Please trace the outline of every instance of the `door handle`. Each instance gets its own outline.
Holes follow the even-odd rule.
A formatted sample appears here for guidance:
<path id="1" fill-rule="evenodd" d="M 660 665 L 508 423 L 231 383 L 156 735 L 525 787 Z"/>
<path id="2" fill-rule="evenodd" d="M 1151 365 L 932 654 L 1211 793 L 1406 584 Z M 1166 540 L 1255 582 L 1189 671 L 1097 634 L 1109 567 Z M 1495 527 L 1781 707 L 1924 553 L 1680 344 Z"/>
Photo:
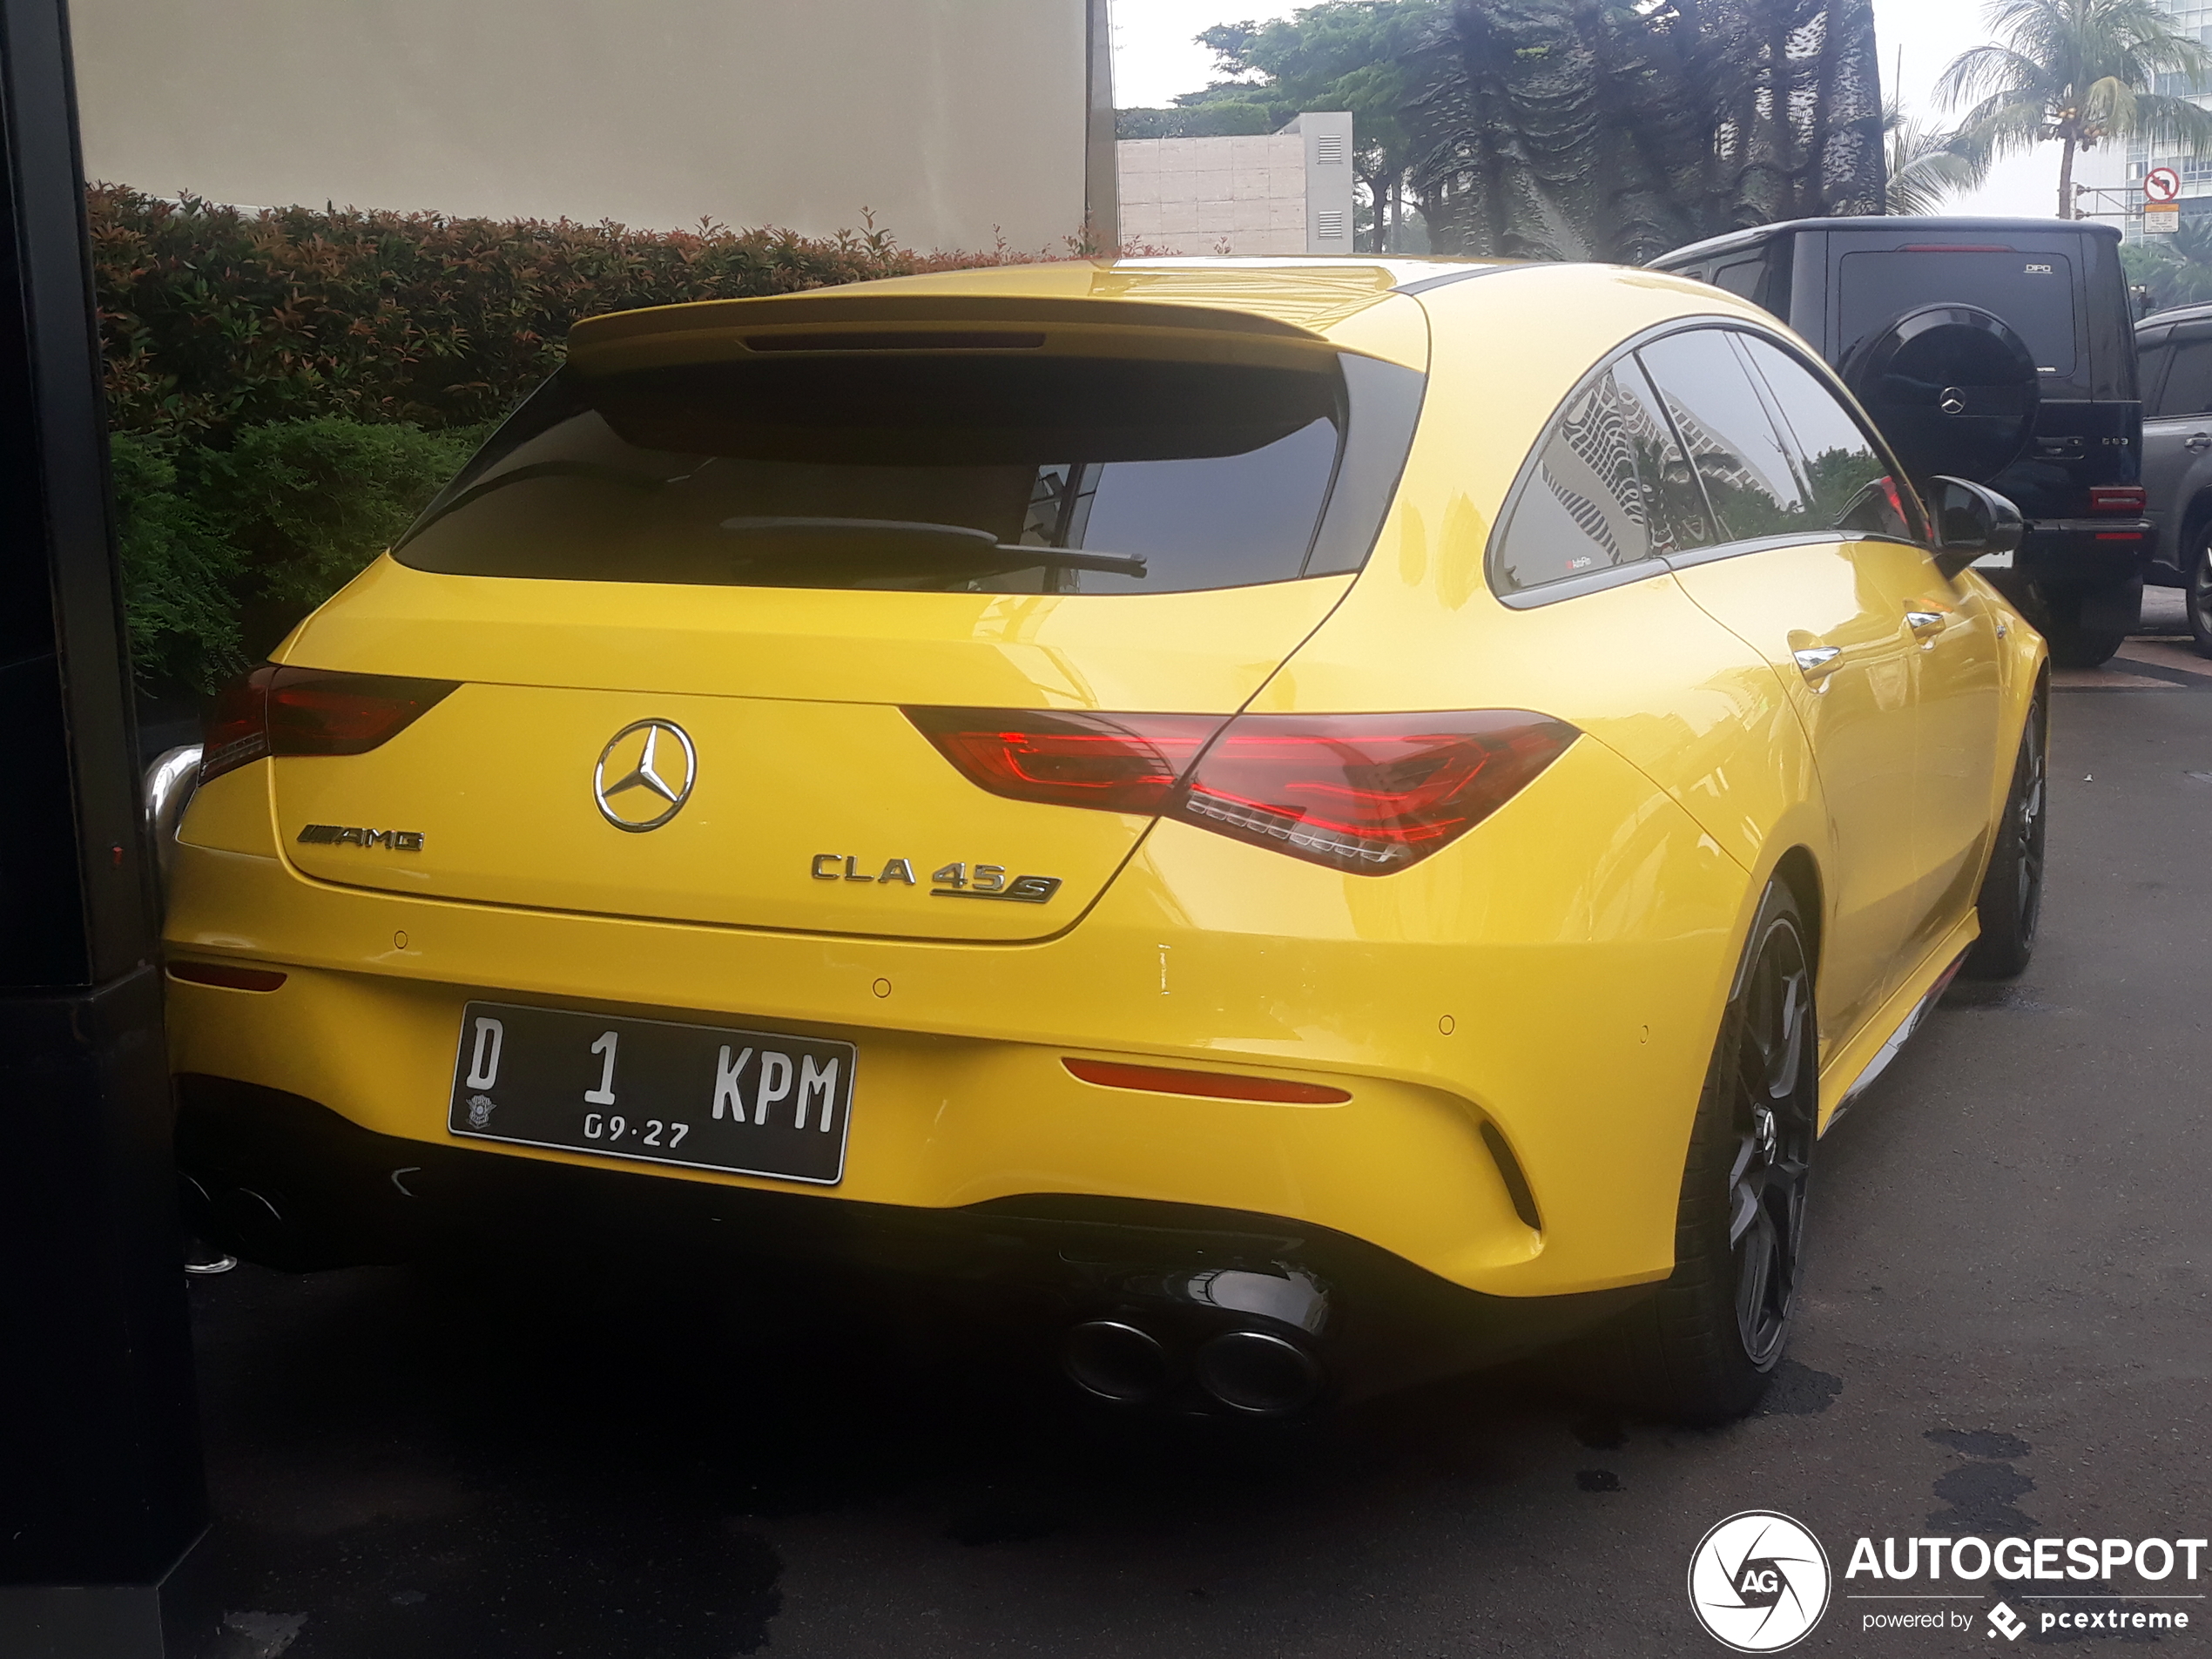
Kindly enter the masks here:
<path id="1" fill-rule="evenodd" d="M 2191 451 L 2199 452 L 2212 448 L 2212 435 L 2200 432 L 2190 435 L 2184 442 L 2184 448 Z"/>
<path id="2" fill-rule="evenodd" d="M 1791 655 L 1801 674 L 1807 682 L 1817 686 L 1831 672 L 1841 666 L 1842 651 L 1839 647 L 1824 645 L 1795 650 Z"/>
<path id="3" fill-rule="evenodd" d="M 1943 611 L 1912 609 L 1905 612 L 1905 618 L 1914 637 L 1925 644 L 1932 641 L 1946 626 L 1948 617 Z"/>

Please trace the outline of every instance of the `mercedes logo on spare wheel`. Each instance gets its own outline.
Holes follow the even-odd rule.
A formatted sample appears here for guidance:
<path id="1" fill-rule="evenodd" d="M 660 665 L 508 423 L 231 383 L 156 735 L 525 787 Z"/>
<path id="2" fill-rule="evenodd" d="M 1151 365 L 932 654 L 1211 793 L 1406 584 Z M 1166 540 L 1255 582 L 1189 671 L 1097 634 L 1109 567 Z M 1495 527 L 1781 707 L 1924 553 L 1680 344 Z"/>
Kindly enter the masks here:
<path id="1" fill-rule="evenodd" d="M 635 833 L 653 830 L 672 819 L 687 800 L 696 779 L 696 752 L 691 738 L 680 726 L 665 719 L 651 718 L 634 722 L 616 733 L 603 750 L 593 776 L 593 794 L 602 815 L 617 828 Z"/>

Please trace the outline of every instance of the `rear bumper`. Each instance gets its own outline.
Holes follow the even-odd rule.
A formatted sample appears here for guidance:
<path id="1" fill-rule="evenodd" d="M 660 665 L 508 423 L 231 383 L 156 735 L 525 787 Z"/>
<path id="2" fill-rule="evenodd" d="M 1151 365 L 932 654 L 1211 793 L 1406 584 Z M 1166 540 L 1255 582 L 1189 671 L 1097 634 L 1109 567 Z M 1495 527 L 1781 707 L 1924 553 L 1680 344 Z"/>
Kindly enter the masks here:
<path id="1" fill-rule="evenodd" d="M 2155 548 L 2154 523 L 2147 519 L 2091 518 L 2034 521 L 2029 527 L 2010 565 L 2013 579 L 2020 582 L 2061 582 L 2092 587 L 2125 580 L 2143 571 Z"/>
<path id="2" fill-rule="evenodd" d="M 472 1149 L 374 1134 L 308 1100 L 230 1080 L 189 1074 L 179 1077 L 178 1156 L 208 1235 L 250 1258 L 297 1269 L 411 1260 L 450 1264 L 492 1247 L 523 1245 L 543 1266 L 562 1265 L 563 1248 L 704 1271 L 805 1272 L 828 1264 L 914 1282 L 975 1311 L 1015 1312 L 1043 1342 L 1085 1318 L 1133 1318 L 1185 1354 L 1223 1329 L 1275 1331 L 1321 1358 L 1340 1395 L 1370 1393 L 1527 1352 L 1591 1325 L 1647 1293 L 1640 1288 L 1538 1298 L 1489 1297 L 1449 1283 L 1364 1241 L 1285 1217 L 1120 1198 L 1032 1192 L 942 1211 L 861 1203 L 822 1204 L 795 1194 L 662 1179 L 628 1171 L 484 1156 Z"/>
<path id="3" fill-rule="evenodd" d="M 435 901 L 320 882 L 241 844 L 266 819 L 248 767 L 203 790 L 185 834 L 233 829 L 231 849 L 180 845 L 167 934 L 172 958 L 259 962 L 287 974 L 281 989 L 260 992 L 171 981 L 172 1067 L 312 1103 L 361 1130 L 467 1161 L 614 1170 L 657 1190 L 772 1191 L 810 1213 L 868 1207 L 946 1213 L 1046 1194 L 1258 1214 L 1356 1239 L 1443 1282 L 1494 1297 L 1549 1298 L 1653 1282 L 1669 1272 L 1683 1157 L 1749 905 L 1752 880 L 1679 808 L 1606 748 L 1583 740 L 1507 808 L 1433 859 L 1389 879 L 1351 878 L 1171 823 L 1156 827 L 1102 900 L 1053 940 L 996 946 L 759 932 Z M 828 1190 L 455 1139 L 445 1122 L 463 1006 L 472 997 L 794 1032 L 854 1042 L 860 1056 L 844 1179 Z M 1062 1064 L 1069 1056 L 1142 1061 L 1334 1083 L 1353 1098 L 1322 1107 L 1198 1098 L 1080 1082 Z M 1521 1170 L 1540 1224 L 1526 1222 L 1497 1150 Z"/>

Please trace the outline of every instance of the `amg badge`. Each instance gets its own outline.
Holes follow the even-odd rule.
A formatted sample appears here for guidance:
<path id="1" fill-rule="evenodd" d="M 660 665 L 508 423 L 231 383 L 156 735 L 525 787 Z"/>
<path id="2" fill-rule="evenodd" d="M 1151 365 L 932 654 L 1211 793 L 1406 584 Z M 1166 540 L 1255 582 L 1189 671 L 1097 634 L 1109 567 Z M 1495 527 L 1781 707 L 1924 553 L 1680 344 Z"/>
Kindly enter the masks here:
<path id="1" fill-rule="evenodd" d="M 350 845 L 369 849 L 380 846 L 396 852 L 420 852 L 424 845 L 424 833 L 313 824 L 304 826 L 296 840 L 301 845 Z"/>

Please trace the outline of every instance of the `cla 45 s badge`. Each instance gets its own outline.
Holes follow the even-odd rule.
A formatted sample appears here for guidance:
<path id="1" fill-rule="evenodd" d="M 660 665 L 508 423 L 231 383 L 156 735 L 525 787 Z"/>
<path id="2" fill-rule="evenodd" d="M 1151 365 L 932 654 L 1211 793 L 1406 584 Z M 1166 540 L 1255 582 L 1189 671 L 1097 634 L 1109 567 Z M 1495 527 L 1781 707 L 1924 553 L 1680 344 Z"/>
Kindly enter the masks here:
<path id="1" fill-rule="evenodd" d="M 1063 884 L 1062 878 L 1029 874 L 1008 878 L 1004 865 L 947 863 L 931 873 L 932 896 L 1042 904 L 1049 900 Z M 886 860 L 879 873 L 868 874 L 857 855 L 819 853 L 813 856 L 810 872 L 815 880 L 919 886 L 912 860 L 895 857 Z"/>

